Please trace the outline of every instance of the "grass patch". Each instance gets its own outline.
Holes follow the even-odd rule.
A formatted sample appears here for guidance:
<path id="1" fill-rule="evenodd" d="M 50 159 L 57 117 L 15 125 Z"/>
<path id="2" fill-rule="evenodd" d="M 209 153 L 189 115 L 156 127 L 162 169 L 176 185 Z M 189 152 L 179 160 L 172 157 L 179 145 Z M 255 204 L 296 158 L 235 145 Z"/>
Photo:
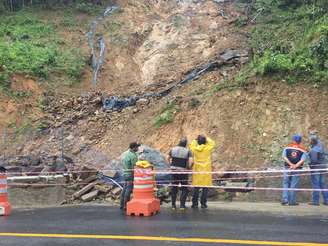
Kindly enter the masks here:
<path id="1" fill-rule="evenodd" d="M 47 79 L 51 73 L 61 74 L 71 81 L 77 81 L 80 77 L 82 71 L 85 65 L 86 60 L 81 54 L 78 49 L 74 49 L 62 47 L 61 43 L 56 34 L 55 26 L 50 23 L 45 22 L 41 20 L 29 10 L 25 10 L 13 13 L 2 16 L 0 24 L 0 88 L 9 88 L 10 84 L 10 76 L 15 73 L 25 74 L 39 78 Z"/>
<path id="2" fill-rule="evenodd" d="M 11 129 L 12 134 L 17 137 L 28 134 L 29 133 L 34 129 L 30 120 L 28 119 L 26 119 L 20 126 L 16 125 L 16 122 L 13 122 L 8 125 L 8 128 Z"/>
<path id="3" fill-rule="evenodd" d="M 176 113 L 180 111 L 179 107 L 176 104 L 176 102 L 169 102 L 171 103 L 167 103 L 167 104 L 161 111 L 160 115 L 159 115 L 155 118 L 154 125 L 157 128 L 159 128 L 164 125 L 169 123 L 173 122 Z"/>
<path id="4" fill-rule="evenodd" d="M 256 74 L 264 76 L 270 76 L 285 80 L 289 83 L 305 82 L 323 84 L 328 85 L 328 1 L 308 1 L 270 0 L 258 0 L 253 7 L 254 16 L 261 12 L 257 19 L 257 25 L 252 31 L 250 43 L 254 55 L 250 64 L 251 70 Z"/>

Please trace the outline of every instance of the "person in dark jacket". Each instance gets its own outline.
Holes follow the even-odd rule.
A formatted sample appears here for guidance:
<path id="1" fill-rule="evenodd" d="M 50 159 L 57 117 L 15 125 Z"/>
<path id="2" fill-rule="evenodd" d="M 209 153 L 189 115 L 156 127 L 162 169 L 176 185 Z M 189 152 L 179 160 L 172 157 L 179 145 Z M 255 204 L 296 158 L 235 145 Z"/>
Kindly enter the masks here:
<path id="1" fill-rule="evenodd" d="M 291 206 L 298 205 L 296 201 L 296 191 L 291 189 L 297 189 L 300 178 L 296 170 L 302 169 L 302 168 L 307 156 L 307 152 L 305 148 L 301 143 L 303 138 L 299 135 L 294 135 L 292 139 L 292 143 L 285 148 L 283 152 L 283 159 L 285 162 L 285 166 L 284 164 L 285 171 L 283 175 L 283 185 L 284 191 L 283 189 L 281 205 L 287 205 L 287 204 Z"/>
<path id="2" fill-rule="evenodd" d="M 309 162 L 310 169 L 312 169 L 311 175 L 312 187 L 314 189 L 327 189 L 325 178 L 325 174 L 321 171 L 314 171 L 317 169 L 324 169 L 327 167 L 325 157 L 325 148 L 316 135 L 311 135 L 310 138 L 311 149 L 309 153 L 310 163 Z M 318 191 L 313 191 L 312 194 L 312 200 L 313 201 L 308 204 L 317 206 L 321 203 L 319 203 L 320 199 L 320 192 Z M 322 191 L 323 201 L 323 205 L 328 205 L 328 191 Z"/>
<path id="3" fill-rule="evenodd" d="M 188 193 L 188 187 L 184 186 L 188 184 L 188 174 L 174 174 L 174 172 L 186 172 L 190 168 L 190 164 L 192 156 L 191 151 L 187 147 L 187 138 L 182 138 L 177 146 L 173 147 L 169 153 L 169 160 L 171 169 L 173 173 L 172 176 L 172 188 L 171 192 L 172 204 L 172 209 L 176 209 L 176 200 L 179 187 L 178 187 L 181 183 L 181 187 L 180 204 L 180 209 L 184 209 L 186 208 L 185 204 Z"/>

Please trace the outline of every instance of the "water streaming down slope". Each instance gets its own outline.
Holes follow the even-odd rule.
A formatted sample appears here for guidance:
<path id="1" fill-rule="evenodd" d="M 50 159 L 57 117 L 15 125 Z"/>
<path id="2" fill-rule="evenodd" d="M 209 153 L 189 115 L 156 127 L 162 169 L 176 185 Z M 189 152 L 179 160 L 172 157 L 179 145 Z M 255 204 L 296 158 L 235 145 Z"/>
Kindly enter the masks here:
<path id="1" fill-rule="evenodd" d="M 105 18 L 109 16 L 119 9 L 119 7 L 117 6 L 108 6 L 105 10 L 102 15 L 97 17 L 91 24 L 90 29 L 87 35 L 88 39 L 88 43 L 91 50 L 92 62 L 93 73 L 92 80 L 92 84 L 95 86 L 97 83 L 97 79 L 99 71 L 101 68 L 104 62 L 106 45 L 105 44 L 105 40 L 103 36 L 101 36 L 95 40 L 95 34 L 98 24 L 102 22 Z"/>

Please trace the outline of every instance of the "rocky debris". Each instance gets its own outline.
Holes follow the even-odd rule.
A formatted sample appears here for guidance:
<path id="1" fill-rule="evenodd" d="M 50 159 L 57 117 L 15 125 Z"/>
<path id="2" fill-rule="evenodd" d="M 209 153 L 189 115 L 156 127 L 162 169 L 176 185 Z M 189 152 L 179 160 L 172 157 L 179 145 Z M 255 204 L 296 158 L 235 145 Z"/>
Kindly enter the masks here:
<path id="1" fill-rule="evenodd" d="M 110 186 L 97 184 L 96 186 L 95 184 L 95 189 L 102 193 L 107 194 L 111 191 L 112 187 Z"/>
<path id="2" fill-rule="evenodd" d="M 161 98 L 166 96 L 172 92 L 177 87 L 192 81 L 196 80 L 206 73 L 220 68 L 225 65 L 238 64 L 245 64 L 248 60 L 248 52 L 231 49 L 227 49 L 222 52 L 215 58 L 211 61 L 197 67 L 186 73 L 183 79 L 175 83 L 170 85 L 166 88 L 158 92 L 146 92 L 141 95 L 135 95 L 127 97 L 119 97 L 113 96 L 103 99 L 103 109 L 106 111 L 121 111 L 125 108 L 137 105 L 147 105 L 150 98 Z"/>
<path id="3" fill-rule="evenodd" d="M 0 162 L 2 166 L 6 167 L 9 176 L 32 175 L 36 175 L 50 173 L 65 173 L 69 167 L 73 165 L 73 160 L 69 157 L 64 155 L 62 158 L 62 156 L 54 155 L 41 154 L 39 155 L 24 155 L 0 157 Z"/>
<path id="4" fill-rule="evenodd" d="M 138 109 L 133 112 L 137 113 L 141 107 L 142 108 L 148 105 L 151 99 L 158 99 L 166 96 L 172 92 L 175 88 L 199 78 L 206 73 L 220 68 L 226 65 L 242 64 L 248 61 L 248 52 L 242 50 L 226 49 L 215 57 L 215 58 L 203 64 L 196 67 L 185 74 L 184 78 L 174 83 L 167 83 L 165 88 L 156 86 L 151 91 L 144 91 L 140 94 L 123 97 L 118 95 L 107 95 L 100 91 L 87 93 L 77 97 L 71 97 L 47 94 L 44 95 L 44 109 L 48 114 L 43 120 L 48 123 L 49 127 L 59 127 L 65 125 L 73 125 L 84 119 L 88 120 L 88 124 L 95 122 L 99 125 L 104 126 L 97 129 L 100 136 L 103 132 L 109 122 L 115 118 L 105 112 L 122 112 L 122 110 L 129 107 L 134 107 Z M 80 150 L 76 148 L 75 152 L 79 152 Z M 156 88 L 161 90 L 157 91 L 156 92 Z"/>
<path id="5" fill-rule="evenodd" d="M 140 148 L 139 159 L 143 159 L 148 161 L 154 165 L 155 170 L 162 171 L 168 170 L 169 169 L 169 165 L 166 159 L 162 153 L 156 149 L 150 147 L 146 145 L 141 145 Z M 156 181 L 158 181 L 162 184 L 167 183 L 169 183 L 171 178 L 169 174 L 156 174 Z"/>
<path id="6" fill-rule="evenodd" d="M 115 202 L 119 201 L 122 188 L 118 184 L 122 185 L 122 167 L 120 159 L 112 160 L 112 161 L 104 167 L 104 173 L 98 173 L 95 169 L 88 167 L 83 167 L 79 169 L 83 172 L 79 175 L 73 175 L 74 179 L 71 182 L 69 187 L 70 191 L 67 198 L 66 203 L 83 202 L 87 202 L 95 199 Z M 140 159 L 147 160 L 153 164 L 156 170 L 167 170 L 169 166 L 163 155 L 157 150 L 145 145 L 142 145 L 138 154 Z M 169 175 L 161 174 L 162 175 L 156 175 L 156 181 L 163 181 L 158 183 L 158 190 L 161 191 L 165 190 L 165 192 L 158 192 L 158 196 L 161 198 L 165 198 L 164 201 L 168 196 L 168 192 L 166 192 L 165 187 L 161 184 L 165 183 L 169 183 L 170 177 Z"/>
<path id="7" fill-rule="evenodd" d="M 114 196 L 116 196 L 120 195 L 121 191 L 122 190 L 118 187 L 114 188 L 111 192 Z"/>
<path id="8" fill-rule="evenodd" d="M 42 120 L 49 123 L 47 124 L 51 127 L 59 127 L 63 125 L 71 124 L 75 124 L 80 120 L 87 118 L 91 118 L 95 120 L 106 120 L 106 117 L 101 117 L 101 113 L 99 110 L 102 105 L 102 92 L 90 92 L 83 95 L 75 97 L 67 97 L 66 95 L 62 95 L 44 94 L 44 111 L 48 113 L 46 117 Z"/>
<path id="9" fill-rule="evenodd" d="M 116 186 L 113 182 L 103 182 L 103 180 L 99 178 L 99 176 L 96 170 L 88 167 L 84 167 L 80 170 L 84 170 L 83 176 L 79 175 L 72 175 L 74 178 L 71 179 L 69 184 L 67 187 L 66 195 L 66 199 L 62 204 L 76 203 L 85 202 L 89 202 L 94 200 L 101 201 L 107 201 L 118 202 L 120 196 L 121 188 Z"/>
<path id="10" fill-rule="evenodd" d="M 92 175 L 88 177 L 80 182 L 82 184 L 87 184 L 96 180 L 97 180 L 98 176 L 97 178 L 97 175 Z"/>
<path id="11" fill-rule="evenodd" d="M 73 194 L 73 198 L 75 199 L 80 198 L 80 197 L 94 188 L 97 183 L 98 185 L 98 181 L 94 181 L 96 182 L 93 182 L 89 184 L 88 184 L 85 186 L 80 190 Z"/>
<path id="12" fill-rule="evenodd" d="M 81 199 L 83 202 L 89 202 L 93 200 L 98 196 L 99 192 L 98 190 L 95 190 L 82 196 Z"/>

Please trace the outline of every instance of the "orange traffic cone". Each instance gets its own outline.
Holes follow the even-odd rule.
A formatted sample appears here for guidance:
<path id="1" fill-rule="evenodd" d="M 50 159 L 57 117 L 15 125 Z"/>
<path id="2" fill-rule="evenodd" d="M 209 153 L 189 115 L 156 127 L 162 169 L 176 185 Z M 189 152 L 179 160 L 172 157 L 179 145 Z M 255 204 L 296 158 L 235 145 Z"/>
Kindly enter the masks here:
<path id="1" fill-rule="evenodd" d="M 159 199 L 155 198 L 154 193 L 154 186 L 155 184 L 153 170 L 151 165 L 146 161 L 140 161 L 136 163 L 136 167 L 134 171 L 134 179 L 133 196 L 132 200 L 127 203 L 127 215 L 144 216 L 152 216 L 160 211 L 160 203 Z"/>
<path id="2" fill-rule="evenodd" d="M 11 211 L 11 206 L 8 200 L 7 185 L 7 175 L 3 173 L 0 173 L 0 215 L 6 215 L 4 216 L 10 215 Z"/>

